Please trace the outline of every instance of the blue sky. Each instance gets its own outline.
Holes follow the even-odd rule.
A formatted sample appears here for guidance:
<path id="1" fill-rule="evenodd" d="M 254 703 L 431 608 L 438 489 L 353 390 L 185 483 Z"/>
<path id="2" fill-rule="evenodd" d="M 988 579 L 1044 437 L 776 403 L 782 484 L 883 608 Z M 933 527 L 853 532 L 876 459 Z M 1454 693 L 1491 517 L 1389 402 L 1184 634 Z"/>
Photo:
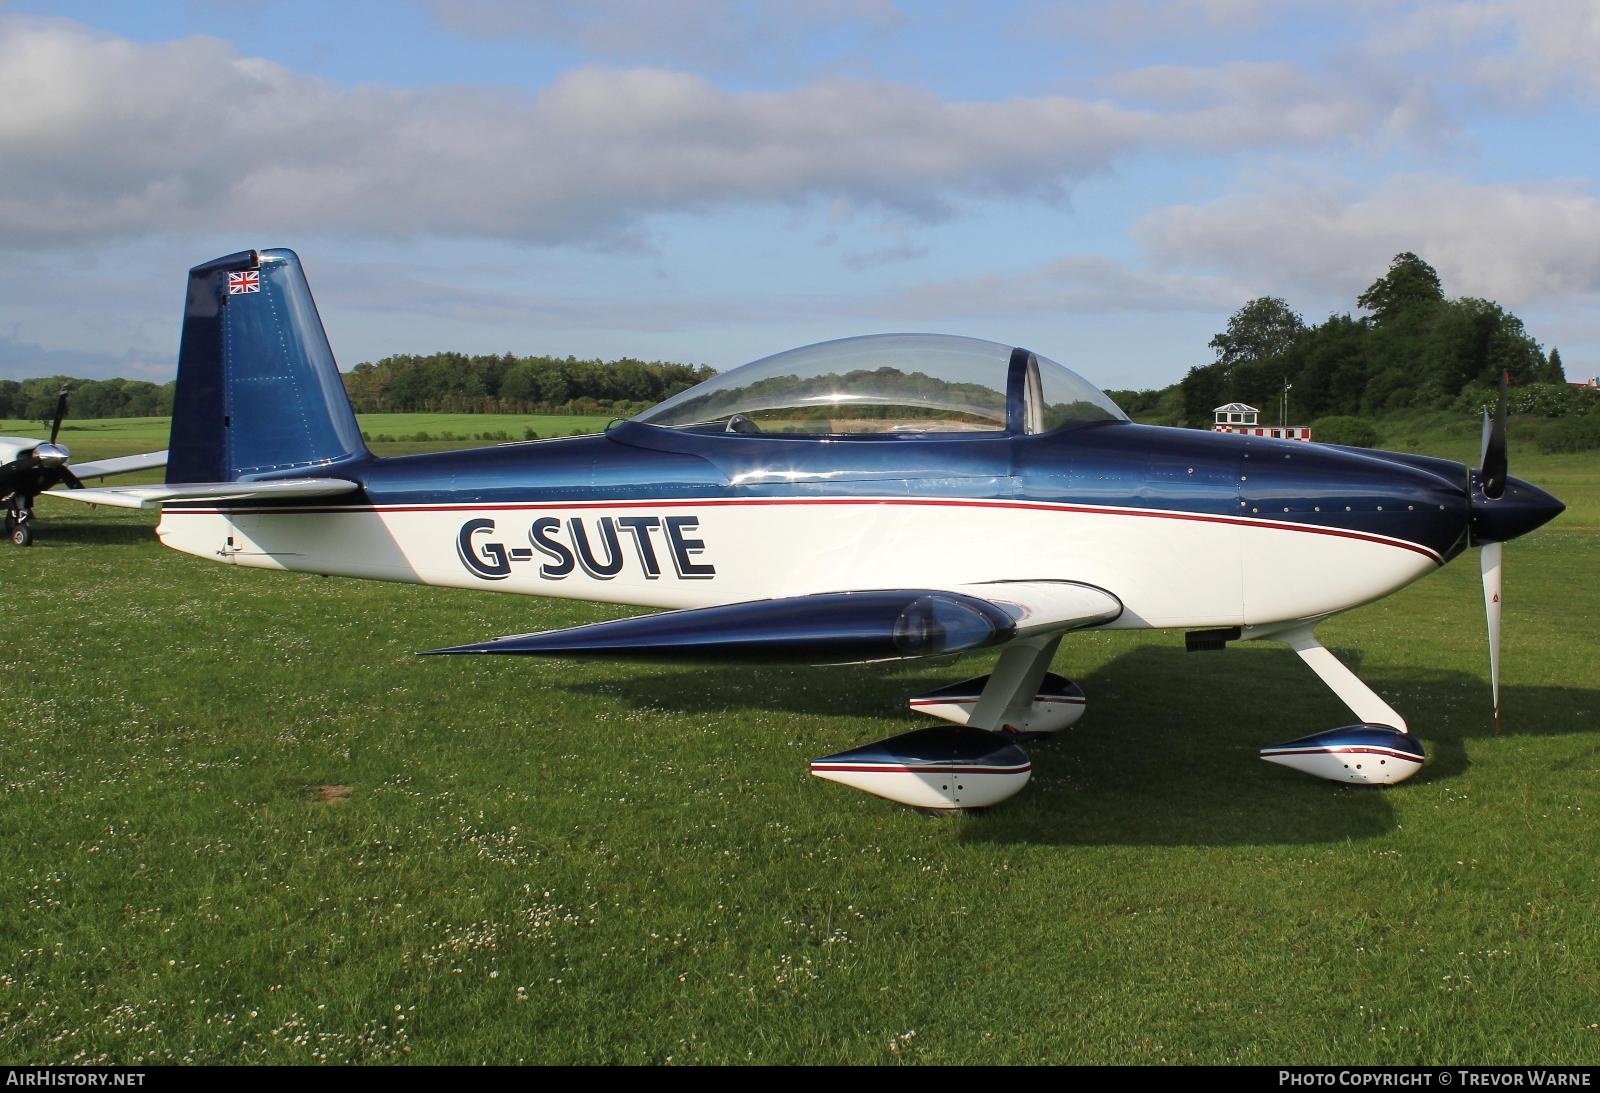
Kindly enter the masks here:
<path id="1" fill-rule="evenodd" d="M 1592 1 L 1124 0 L 1120 3 L 924 3 L 832 0 L 765 5 L 716 0 L 293 2 L 0 3 L 0 375 L 172 376 L 186 267 L 247 247 L 289 246 L 301 253 L 341 364 L 438 349 L 685 360 L 724 368 L 792 346 L 859 333 L 926 329 L 1027 345 L 1110 387 L 1164 386 L 1211 357 L 1206 343 L 1250 297 L 1281 295 L 1311 323 L 1342 310 L 1405 249 L 1435 264 L 1450 294 L 1491 297 L 1517 312 L 1541 344 L 1560 347 L 1571 378 L 1600 372 L 1599 5 Z"/>

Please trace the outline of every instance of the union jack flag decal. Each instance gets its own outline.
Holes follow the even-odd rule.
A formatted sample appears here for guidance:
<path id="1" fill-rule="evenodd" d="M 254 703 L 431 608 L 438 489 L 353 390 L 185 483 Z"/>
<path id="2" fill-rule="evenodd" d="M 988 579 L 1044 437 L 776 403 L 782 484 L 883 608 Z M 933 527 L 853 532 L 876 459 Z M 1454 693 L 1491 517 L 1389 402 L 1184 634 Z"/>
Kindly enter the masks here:
<path id="1" fill-rule="evenodd" d="M 242 272 L 229 272 L 228 277 L 228 294 L 256 293 L 260 291 L 259 271 L 244 271 Z"/>

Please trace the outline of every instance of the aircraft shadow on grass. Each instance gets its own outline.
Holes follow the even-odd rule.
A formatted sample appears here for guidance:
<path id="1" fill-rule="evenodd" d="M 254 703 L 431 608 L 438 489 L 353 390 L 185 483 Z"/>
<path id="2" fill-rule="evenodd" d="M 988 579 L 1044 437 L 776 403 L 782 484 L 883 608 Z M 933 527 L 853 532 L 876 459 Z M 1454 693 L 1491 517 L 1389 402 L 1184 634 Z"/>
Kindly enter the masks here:
<path id="1" fill-rule="evenodd" d="M 157 542 L 153 528 L 145 524 L 98 522 L 92 519 L 63 519 L 52 515 L 48 537 L 36 541 L 41 546 L 122 546 L 151 544 Z"/>
<path id="2" fill-rule="evenodd" d="M 1427 745 L 1430 759 L 1407 787 L 1330 786 L 1258 760 L 1260 746 L 1355 720 L 1348 710 L 1318 685 L 1290 650 L 1268 647 L 1201 655 L 1159 645 L 1126 652 L 1079 680 L 1090 700 L 1084 721 L 1056 737 L 1027 745 L 1035 768 L 1028 795 L 991 810 L 961 833 L 968 841 L 1103 845 L 1300 845 L 1377 837 L 1393 830 L 1398 822 L 1389 796 L 1459 777 L 1471 764 L 1469 742 L 1493 736 L 1487 682 L 1466 672 L 1423 669 L 1372 678 L 1374 688 L 1392 701 Z M 971 662 L 911 672 L 796 668 L 696 667 L 561 682 L 563 689 L 690 715 L 713 711 L 863 717 L 862 739 L 882 733 L 885 718 L 927 724 L 904 708 L 904 696 L 983 670 Z M 1583 730 L 1600 700 L 1597 688 L 1509 686 L 1503 688 L 1506 736 L 1545 735 Z M 1360 652 L 1337 648 L 1340 660 L 1359 671 Z M 828 740 L 822 747 L 847 746 L 856 741 Z"/>

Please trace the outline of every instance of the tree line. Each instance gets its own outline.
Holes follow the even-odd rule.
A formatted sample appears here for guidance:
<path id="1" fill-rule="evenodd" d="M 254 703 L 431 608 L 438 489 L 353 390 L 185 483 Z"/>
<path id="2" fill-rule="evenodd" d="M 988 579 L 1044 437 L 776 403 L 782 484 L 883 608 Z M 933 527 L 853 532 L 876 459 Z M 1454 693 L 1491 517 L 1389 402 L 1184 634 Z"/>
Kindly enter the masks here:
<path id="1" fill-rule="evenodd" d="M 441 354 L 397 355 L 359 364 L 341 377 L 357 413 L 420 412 L 631 415 L 710 377 L 714 371 L 705 366 L 627 358 L 611 361 L 541 356 Z M 171 415 L 175 384 L 122 379 L 94 380 L 57 376 L 21 380 L 0 380 L 0 418 L 35 420 L 47 426 L 54 414 L 58 391 L 63 384 L 70 386 L 69 419 L 163 416 Z"/>
<path id="2" fill-rule="evenodd" d="M 1545 400 L 1555 405 L 1580 394 L 1568 391 L 1558 349 L 1545 352 L 1519 318 L 1492 301 L 1473 297 L 1447 298 L 1435 268 L 1416 255 L 1405 251 L 1354 302 L 1368 315 L 1332 314 L 1321 324 L 1309 325 L 1280 297 L 1261 297 L 1245 303 L 1209 343 L 1216 359 L 1190 369 L 1181 382 L 1163 390 L 1111 393 L 1129 413 L 1196 427 L 1211 425 L 1214 407 L 1237 400 L 1263 409 L 1265 420 L 1276 422 L 1280 395 L 1288 388 L 1291 425 L 1329 416 L 1378 416 L 1397 409 L 1457 409 L 1473 413 L 1492 399 L 1501 373 L 1508 374 L 1512 386 L 1559 385 Z"/>
<path id="3" fill-rule="evenodd" d="M 626 358 L 610 361 L 540 356 L 478 355 L 444 352 L 423 356 L 404 354 L 361 363 L 342 377 L 356 412 L 558 413 L 631 415 L 710 377 L 714 370 L 704 366 Z"/>
<path id="4" fill-rule="evenodd" d="M 92 380 L 55 376 L 20 380 L 0 380 L 0 417 L 38 421 L 47 425 L 53 420 L 60 388 L 65 384 L 71 388 L 69 418 L 152 417 L 171 416 L 174 383 L 157 384 L 146 381 L 120 379 Z"/>

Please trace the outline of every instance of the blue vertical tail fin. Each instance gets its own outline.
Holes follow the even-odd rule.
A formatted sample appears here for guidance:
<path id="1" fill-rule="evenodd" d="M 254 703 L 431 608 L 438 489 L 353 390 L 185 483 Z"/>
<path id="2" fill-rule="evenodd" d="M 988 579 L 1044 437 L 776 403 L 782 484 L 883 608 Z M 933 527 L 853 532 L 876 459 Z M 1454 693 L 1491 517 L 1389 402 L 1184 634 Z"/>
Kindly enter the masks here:
<path id="1" fill-rule="evenodd" d="M 225 482 L 290 475 L 367 458 L 368 454 L 298 257 L 291 250 L 241 251 L 192 268 L 189 275 L 166 477 L 168 483 Z"/>

